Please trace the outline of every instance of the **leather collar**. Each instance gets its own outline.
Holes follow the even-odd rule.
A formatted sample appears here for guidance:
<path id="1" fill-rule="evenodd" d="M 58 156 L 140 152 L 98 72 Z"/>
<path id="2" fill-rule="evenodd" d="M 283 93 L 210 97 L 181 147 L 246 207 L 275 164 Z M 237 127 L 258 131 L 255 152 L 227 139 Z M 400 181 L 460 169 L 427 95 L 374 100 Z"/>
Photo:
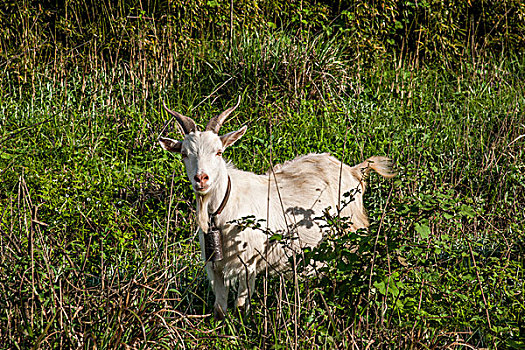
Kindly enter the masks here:
<path id="1" fill-rule="evenodd" d="M 226 192 L 224 197 L 219 207 L 212 215 L 212 217 L 214 217 L 218 215 L 220 215 L 227 203 L 230 195 L 231 189 L 231 180 L 229 174 L 228 177 L 228 183 Z"/>

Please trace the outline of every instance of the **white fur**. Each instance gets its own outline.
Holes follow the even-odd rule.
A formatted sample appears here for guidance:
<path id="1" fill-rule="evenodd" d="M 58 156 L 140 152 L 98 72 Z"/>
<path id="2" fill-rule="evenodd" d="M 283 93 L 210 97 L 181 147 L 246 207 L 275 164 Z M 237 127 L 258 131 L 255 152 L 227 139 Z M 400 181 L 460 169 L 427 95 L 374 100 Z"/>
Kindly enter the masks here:
<path id="1" fill-rule="evenodd" d="M 222 235 L 224 260 L 206 263 L 206 269 L 216 298 L 214 307 L 216 316 L 222 317 L 227 309 L 228 289 L 237 280 L 239 285 L 235 307 L 248 308 L 247 302 L 253 291 L 256 275 L 267 268 L 272 272 L 290 269 L 289 258 L 303 247 L 316 247 L 324 235 L 319 225 L 325 223 L 318 219 L 329 206 L 331 214 L 337 214 L 337 208 L 342 208 L 339 215 L 350 218 L 352 231 L 369 226 L 361 195 L 365 192 L 365 176 L 372 169 L 386 177 L 392 177 L 391 161 L 385 157 L 373 157 L 351 168 L 328 154 L 309 154 L 275 167 L 266 174 L 259 175 L 239 170 L 227 163 L 217 152 L 233 143 L 247 131 L 245 127 L 237 131 L 220 137 L 211 131 L 201 132 L 197 131 L 187 134 L 179 147 L 169 148 L 176 141 L 161 137 L 160 142 L 165 149 L 186 154 L 184 161 L 189 180 L 196 189 L 195 174 L 206 173 L 209 177 L 209 188 L 205 191 L 196 192 L 197 202 L 197 220 L 201 230 L 199 234 L 202 256 L 204 260 L 204 245 L 203 232 L 207 232 L 209 215 L 217 210 L 225 195 L 229 174 L 231 181 L 231 191 L 229 199 L 221 214 L 216 219 Z M 250 217 L 260 224 L 260 228 L 249 227 L 242 230 L 238 224 Z M 269 241 L 269 235 L 280 233 L 287 238 L 280 241 Z M 354 200 L 349 203 L 342 195 L 350 191 L 356 191 Z"/>

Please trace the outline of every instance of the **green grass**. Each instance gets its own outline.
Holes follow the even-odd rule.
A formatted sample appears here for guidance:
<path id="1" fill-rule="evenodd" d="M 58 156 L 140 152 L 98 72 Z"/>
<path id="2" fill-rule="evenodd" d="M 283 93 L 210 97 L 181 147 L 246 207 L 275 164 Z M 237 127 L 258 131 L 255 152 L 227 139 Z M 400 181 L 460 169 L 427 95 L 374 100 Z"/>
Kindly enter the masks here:
<path id="1" fill-rule="evenodd" d="M 304 43 L 283 33 L 244 34 L 236 38 L 230 54 L 227 42 L 207 42 L 193 50 L 194 64 L 177 71 L 172 85 L 156 83 L 136 66 L 100 65 L 98 69 L 64 68 L 63 75 L 44 66 L 23 84 L 8 72 L 0 83 L 0 348 L 120 348 L 126 346 L 138 348 L 360 348 L 523 347 L 525 214 L 525 98 L 525 63 L 520 56 L 476 62 L 461 61 L 454 70 L 429 65 L 417 67 L 410 63 L 377 62 L 374 66 L 359 66 L 345 58 L 340 42 L 311 37 Z M 209 318 L 213 299 L 199 256 L 193 196 L 180 159 L 162 151 L 156 140 L 169 118 L 160 108 L 163 99 L 174 109 L 194 117 L 201 125 L 235 101 L 241 95 L 241 104 L 222 132 L 249 124 L 247 135 L 224 155 L 242 169 L 263 173 L 269 166 L 308 152 L 329 152 L 353 165 L 374 154 L 393 157 L 400 175 L 391 182 L 373 176 L 365 199 L 372 223 L 368 236 L 339 234 L 344 221 L 332 220 L 334 249 L 328 244 L 306 254 L 329 263 L 321 278 L 286 281 L 281 277 L 259 278 L 250 316 L 243 319 L 232 313 L 223 324 Z M 178 138 L 176 125 L 169 123 L 165 133 Z M 358 255 L 346 247 L 358 245 Z"/>

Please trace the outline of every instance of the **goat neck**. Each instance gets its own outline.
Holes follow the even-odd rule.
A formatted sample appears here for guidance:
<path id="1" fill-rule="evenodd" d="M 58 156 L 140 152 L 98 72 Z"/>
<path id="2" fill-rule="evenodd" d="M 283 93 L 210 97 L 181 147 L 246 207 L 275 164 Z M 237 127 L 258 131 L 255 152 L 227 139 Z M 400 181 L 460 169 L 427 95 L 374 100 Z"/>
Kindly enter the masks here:
<path id="1" fill-rule="evenodd" d="M 220 172 L 219 177 L 214 187 L 206 194 L 200 194 L 196 191 L 197 207 L 197 220 L 199 225 L 204 232 L 208 231 L 209 220 L 211 215 L 216 213 L 219 208 L 225 199 L 228 191 L 228 180 L 229 176 L 227 172 Z M 227 206 L 226 202 L 225 208 Z"/>

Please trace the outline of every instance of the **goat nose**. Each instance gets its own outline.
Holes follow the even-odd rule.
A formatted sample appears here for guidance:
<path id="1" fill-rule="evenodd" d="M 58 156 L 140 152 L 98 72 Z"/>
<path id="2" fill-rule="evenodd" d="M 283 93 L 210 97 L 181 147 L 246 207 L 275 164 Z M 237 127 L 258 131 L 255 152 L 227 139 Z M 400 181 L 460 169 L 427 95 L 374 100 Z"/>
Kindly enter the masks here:
<path id="1" fill-rule="evenodd" d="M 194 180 L 202 185 L 203 185 L 209 180 L 209 176 L 207 174 L 203 173 L 202 174 L 198 174 L 194 176 Z"/>

